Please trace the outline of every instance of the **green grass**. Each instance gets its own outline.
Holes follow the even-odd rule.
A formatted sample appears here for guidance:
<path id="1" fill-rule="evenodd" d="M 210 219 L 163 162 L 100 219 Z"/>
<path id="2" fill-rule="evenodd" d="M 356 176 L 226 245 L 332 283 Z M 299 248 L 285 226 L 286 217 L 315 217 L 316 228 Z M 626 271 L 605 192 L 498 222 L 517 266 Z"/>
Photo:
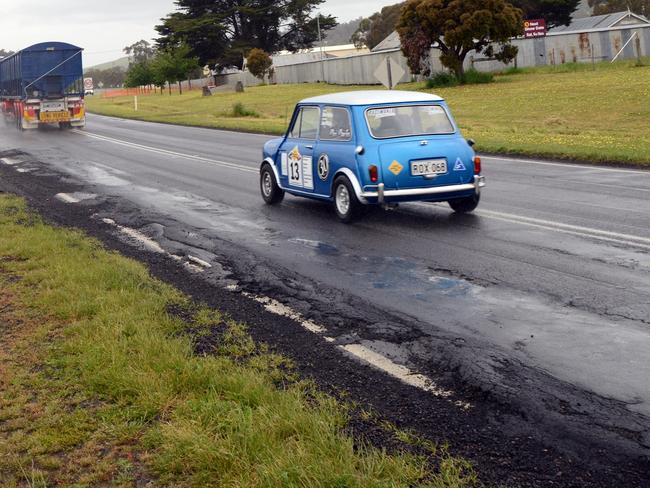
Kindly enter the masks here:
<path id="1" fill-rule="evenodd" d="M 599 162 L 611 161 L 650 165 L 650 83 L 650 60 L 644 59 L 644 66 L 636 66 L 636 61 L 589 64 L 569 64 L 530 69 L 508 70 L 496 78 L 497 83 L 427 89 L 424 83 L 404 84 L 399 88 L 432 91 L 446 98 L 466 137 L 474 138 L 480 151 L 563 158 Z M 97 97 L 87 99 L 89 111 L 109 115 L 182 124 L 277 134 L 283 133 L 296 101 L 310 96 L 353 89 L 379 89 L 379 87 L 351 87 L 320 84 L 278 85 L 247 88 L 245 93 L 220 93 L 210 97 L 202 97 L 199 91 L 179 96 L 155 95 L 139 97 L 139 112 L 133 112 L 133 98 L 104 99 Z M 223 111 L 239 102 L 259 115 L 255 118 L 226 116 Z"/>
<path id="2" fill-rule="evenodd" d="M 448 456 L 446 450 L 389 427 L 385 430 L 406 445 L 421 445 L 420 455 L 397 452 L 388 453 L 354 440 L 346 432 L 349 409 L 294 375 L 290 362 L 250 339 L 244 324 L 236 323 L 218 311 L 195 304 L 173 288 L 150 277 L 144 266 L 107 250 L 78 231 L 52 228 L 27 209 L 22 199 L 0 194 L 0 441 L 0 486 L 136 486 L 325 487 L 476 486 L 476 476 L 468 462 Z M 195 344 L 212 345 L 209 354 L 196 354 Z"/>

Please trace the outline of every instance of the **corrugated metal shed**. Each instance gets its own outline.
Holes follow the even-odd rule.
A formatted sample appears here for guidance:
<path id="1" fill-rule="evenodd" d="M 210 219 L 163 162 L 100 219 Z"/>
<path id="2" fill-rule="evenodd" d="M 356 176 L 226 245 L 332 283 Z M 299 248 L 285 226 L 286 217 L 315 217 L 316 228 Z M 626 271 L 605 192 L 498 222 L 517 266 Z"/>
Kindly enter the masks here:
<path id="1" fill-rule="evenodd" d="M 399 49 L 401 48 L 401 44 L 400 40 L 399 35 L 397 31 L 393 31 L 393 32 L 370 51 L 375 52 L 379 52 L 383 51 Z"/>
<path id="2" fill-rule="evenodd" d="M 608 29 L 625 25 L 649 25 L 650 21 L 644 17 L 627 11 L 597 16 L 574 19 L 569 26 L 560 26 L 549 29 L 548 34 L 563 34 L 573 32 L 586 32 L 594 30 Z"/>

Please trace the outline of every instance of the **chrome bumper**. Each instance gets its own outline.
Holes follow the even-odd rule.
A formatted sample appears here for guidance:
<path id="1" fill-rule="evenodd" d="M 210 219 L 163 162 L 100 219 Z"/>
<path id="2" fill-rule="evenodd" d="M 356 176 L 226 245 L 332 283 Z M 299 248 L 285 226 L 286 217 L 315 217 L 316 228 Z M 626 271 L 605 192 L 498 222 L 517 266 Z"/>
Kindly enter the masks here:
<path id="1" fill-rule="evenodd" d="M 398 197 L 419 196 L 433 195 L 446 193 L 473 190 L 479 195 L 482 188 L 486 185 L 484 176 L 477 176 L 474 176 L 474 182 L 465 184 L 420 188 L 396 190 L 385 190 L 384 184 L 380 183 L 375 191 L 362 192 L 361 196 L 365 199 L 377 198 L 379 204 L 383 204 L 386 198 Z"/>

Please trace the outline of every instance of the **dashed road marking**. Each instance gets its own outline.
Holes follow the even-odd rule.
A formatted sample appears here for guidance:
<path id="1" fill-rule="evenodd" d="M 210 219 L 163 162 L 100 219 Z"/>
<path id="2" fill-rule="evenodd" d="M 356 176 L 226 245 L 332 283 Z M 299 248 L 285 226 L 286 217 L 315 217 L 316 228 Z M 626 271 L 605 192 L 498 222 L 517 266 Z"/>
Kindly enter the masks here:
<path id="1" fill-rule="evenodd" d="M 23 161 L 8 157 L 4 157 L 6 158 L 0 158 L 0 160 L 3 164 L 10 165 L 14 165 L 19 164 Z"/>
<path id="2" fill-rule="evenodd" d="M 110 137 L 92 133 L 87 131 L 73 130 L 73 133 L 127 147 L 169 156 L 175 156 L 203 163 L 240 171 L 257 174 L 259 170 L 247 166 L 198 156 L 144 145 Z"/>
<path id="3" fill-rule="evenodd" d="M 107 218 L 103 218 L 102 221 L 107 224 L 115 227 L 122 233 L 136 241 L 140 243 L 147 249 L 154 252 L 161 254 L 169 254 L 155 241 L 151 239 L 142 233 L 134 229 L 127 227 L 122 226 L 118 224 L 112 219 Z"/>
<path id="4" fill-rule="evenodd" d="M 481 158 L 487 160 L 510 163 L 518 163 L 551 166 L 555 166 L 583 170 L 607 172 L 613 172 L 635 174 L 643 174 L 647 176 L 650 175 L 650 171 L 644 170 L 639 170 L 616 168 L 611 168 L 599 166 L 592 166 L 573 164 L 561 163 L 537 160 L 522 159 L 503 157 L 486 156 L 482 155 Z"/>
<path id="5" fill-rule="evenodd" d="M 191 261 L 197 265 L 203 268 L 211 268 L 212 266 L 211 264 L 206 261 L 194 256 L 190 255 L 186 256 L 190 262 Z"/>
<path id="6" fill-rule="evenodd" d="M 454 395 L 452 391 L 439 388 L 434 381 L 426 376 L 412 371 L 405 366 L 398 364 L 386 357 L 360 344 L 349 344 L 336 346 L 341 350 L 357 359 L 374 367 L 406 384 L 430 393 L 435 396 L 451 400 Z M 306 320 L 300 313 L 274 299 L 264 296 L 257 296 L 247 292 L 242 292 L 243 295 L 254 300 L 263 305 L 268 312 L 294 320 L 305 329 L 321 337 L 328 343 L 336 342 L 335 338 L 325 335 L 328 331 L 324 326 L 317 324 L 310 320 Z M 455 400 L 452 404 L 466 411 L 471 408 L 471 404 L 461 400 Z M 228 290 L 235 291 L 240 288 L 233 284 L 225 286 Z"/>
<path id="7" fill-rule="evenodd" d="M 534 218 L 500 212 L 480 209 L 476 211 L 477 214 L 489 218 L 522 225 L 583 237 L 588 237 L 617 244 L 621 244 L 646 249 L 650 249 L 650 238 L 602 230 L 597 229 Z"/>
<path id="8" fill-rule="evenodd" d="M 65 203 L 78 203 L 81 201 L 80 200 L 66 193 L 59 193 L 55 195 L 55 198 Z"/>

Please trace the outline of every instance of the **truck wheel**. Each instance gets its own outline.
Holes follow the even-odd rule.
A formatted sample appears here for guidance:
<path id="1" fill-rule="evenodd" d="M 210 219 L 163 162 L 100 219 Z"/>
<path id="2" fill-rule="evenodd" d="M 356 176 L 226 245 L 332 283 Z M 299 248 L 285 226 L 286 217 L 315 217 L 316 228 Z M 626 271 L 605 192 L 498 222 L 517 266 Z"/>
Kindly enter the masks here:
<path id="1" fill-rule="evenodd" d="M 283 200 L 285 192 L 280 188 L 277 182 L 273 171 L 269 163 L 265 163 L 260 170 L 260 188 L 262 197 L 266 204 L 273 205 L 279 203 Z"/>
<path id="2" fill-rule="evenodd" d="M 20 131 L 24 131 L 22 120 L 22 115 L 19 111 L 17 114 L 16 112 L 16 120 L 15 118 L 16 128 Z"/>
<path id="3" fill-rule="evenodd" d="M 474 194 L 473 196 L 449 200 L 448 203 L 453 210 L 457 213 L 469 213 L 476 209 L 479 203 L 480 199 L 480 195 Z"/>
<path id="4" fill-rule="evenodd" d="M 334 206 L 335 211 L 340 221 L 344 223 L 350 223 L 357 219 L 361 213 L 362 205 L 357 198 L 353 188 L 347 177 L 343 176 L 339 176 L 334 182 L 333 188 Z"/>

